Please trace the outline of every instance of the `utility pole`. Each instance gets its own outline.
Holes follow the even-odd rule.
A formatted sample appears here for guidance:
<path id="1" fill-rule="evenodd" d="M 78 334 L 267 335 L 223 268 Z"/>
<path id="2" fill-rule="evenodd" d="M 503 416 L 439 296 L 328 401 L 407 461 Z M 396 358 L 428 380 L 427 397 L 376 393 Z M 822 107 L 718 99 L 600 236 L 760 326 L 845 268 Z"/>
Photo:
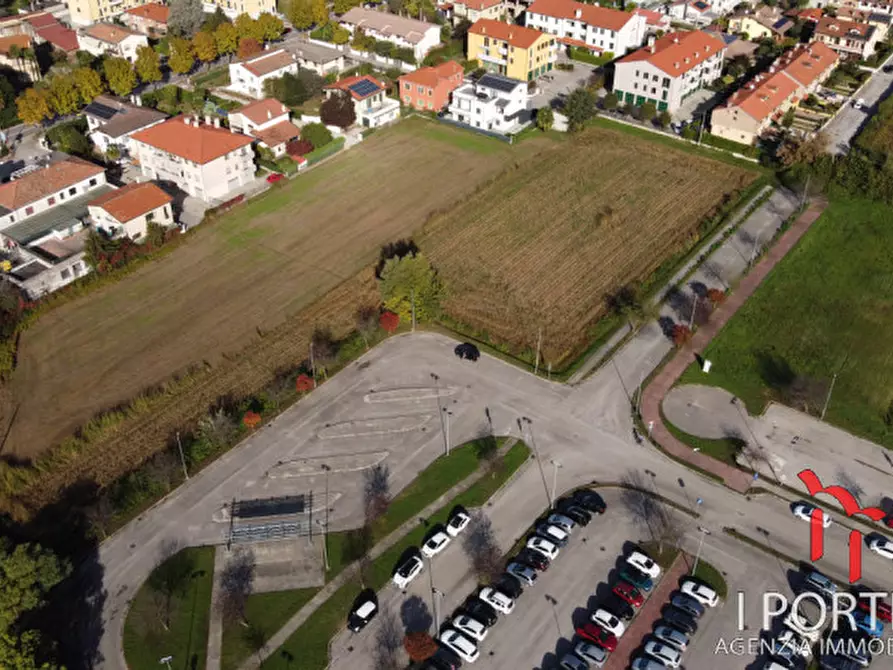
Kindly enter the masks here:
<path id="1" fill-rule="evenodd" d="M 532 420 L 525 416 L 518 420 L 519 427 L 523 433 L 522 421 L 527 424 L 530 436 L 530 444 L 536 460 L 540 474 L 548 504 L 551 508 L 551 498 L 540 456 L 536 447 L 532 426 Z"/>
<path id="2" fill-rule="evenodd" d="M 542 340 L 542 327 L 540 327 L 538 333 L 537 346 L 535 362 L 535 368 L 534 372 L 535 376 L 538 372 L 538 368 L 540 359 L 541 346 Z"/>
<path id="3" fill-rule="evenodd" d="M 696 574 L 698 564 L 705 536 L 711 534 L 710 530 L 700 525 L 697 530 L 701 533 L 697 552 L 692 572 L 692 576 Z"/>
<path id="4" fill-rule="evenodd" d="M 325 512 L 323 530 L 323 546 L 324 558 L 326 573 L 330 569 L 327 550 L 327 536 L 329 521 L 329 473 L 332 469 L 326 464 L 322 464 L 321 467 L 325 472 Z"/>
<path id="5" fill-rule="evenodd" d="M 689 326 L 689 330 L 691 331 L 693 327 L 693 323 L 695 315 L 698 305 L 699 297 L 696 292 L 694 295 L 694 301 L 690 315 Z"/>
<path id="6" fill-rule="evenodd" d="M 310 364 L 313 381 L 314 390 L 317 386 L 316 373 L 314 360 L 314 356 L 313 343 L 311 338 L 309 350 Z"/>
<path id="7" fill-rule="evenodd" d="M 450 435 L 450 417 L 454 414 L 445 407 L 441 409 L 445 415 L 445 424 L 446 455 L 449 456 L 451 448 Z"/>
<path id="8" fill-rule="evenodd" d="M 701 123 L 699 127 L 699 132 L 698 136 L 697 145 L 700 147 L 704 128 L 706 124 L 706 111 L 702 116 Z"/>
<path id="9" fill-rule="evenodd" d="M 180 458 L 185 480 L 189 481 L 189 477 L 184 455 L 180 438 L 180 434 L 177 430 L 176 436 L 177 444 Z"/>
<path id="10" fill-rule="evenodd" d="M 415 298 L 415 292 L 414 287 L 411 291 L 411 315 L 412 323 L 411 328 L 413 333 L 415 331 L 416 323 Z"/>
<path id="11" fill-rule="evenodd" d="M 821 414 L 820 420 L 824 421 L 824 418 L 829 405 L 838 373 L 836 371 L 832 378 L 832 380 Z"/>

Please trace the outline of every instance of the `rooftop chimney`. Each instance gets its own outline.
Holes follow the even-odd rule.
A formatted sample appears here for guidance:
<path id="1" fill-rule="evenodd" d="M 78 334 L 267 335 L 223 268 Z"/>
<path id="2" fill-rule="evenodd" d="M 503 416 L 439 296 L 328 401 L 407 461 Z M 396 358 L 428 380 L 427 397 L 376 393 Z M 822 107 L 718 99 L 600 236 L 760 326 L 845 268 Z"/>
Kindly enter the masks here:
<path id="1" fill-rule="evenodd" d="M 582 10 L 580 9 L 575 9 L 575 18 L 580 19 L 582 16 Z"/>
<path id="2" fill-rule="evenodd" d="M 186 125 L 190 125 L 190 117 L 187 115 L 185 115 L 183 119 L 183 120 Z"/>
<path id="3" fill-rule="evenodd" d="M 270 120 L 274 117 L 272 117 L 272 112 L 269 110 L 267 110 L 267 119 Z"/>
<path id="4" fill-rule="evenodd" d="M 679 39 L 678 34 L 674 34 L 673 40 L 672 40 L 674 44 L 678 44 L 679 43 Z"/>
<path id="5" fill-rule="evenodd" d="M 211 124 L 211 119 L 210 115 L 206 114 L 204 117 L 205 121 L 205 124 L 210 126 Z"/>
<path id="6" fill-rule="evenodd" d="M 219 128 L 221 127 L 220 123 L 220 119 L 217 117 L 216 116 L 213 120 L 213 125 L 215 128 Z"/>

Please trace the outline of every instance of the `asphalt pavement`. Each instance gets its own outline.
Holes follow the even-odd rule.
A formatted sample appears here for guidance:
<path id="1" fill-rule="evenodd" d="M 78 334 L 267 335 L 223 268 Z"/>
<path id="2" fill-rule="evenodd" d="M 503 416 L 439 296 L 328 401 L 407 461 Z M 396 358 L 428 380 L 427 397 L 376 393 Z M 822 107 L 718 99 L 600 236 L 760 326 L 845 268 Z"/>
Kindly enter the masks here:
<path id="1" fill-rule="evenodd" d="M 865 104 L 858 110 L 851 101 L 847 101 L 823 131 L 828 140 L 828 151 L 836 155 L 847 153 L 854 137 L 873 114 L 877 113 L 878 105 L 888 96 L 893 83 L 893 73 L 884 73 L 883 66 L 878 68 L 861 88 L 853 94 L 852 100 L 861 99 Z M 889 58 L 883 65 L 893 63 L 893 58 Z"/>

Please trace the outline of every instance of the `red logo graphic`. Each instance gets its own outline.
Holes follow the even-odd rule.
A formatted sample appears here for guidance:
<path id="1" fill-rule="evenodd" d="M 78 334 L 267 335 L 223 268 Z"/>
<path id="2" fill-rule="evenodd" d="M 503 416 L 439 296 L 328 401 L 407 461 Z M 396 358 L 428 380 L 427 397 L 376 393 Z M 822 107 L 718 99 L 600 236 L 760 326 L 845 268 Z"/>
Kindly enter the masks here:
<path id="1" fill-rule="evenodd" d="M 810 495 L 814 497 L 821 492 L 833 496 L 843 508 L 846 515 L 852 517 L 861 514 L 875 521 L 879 521 L 886 516 L 882 509 L 874 507 L 862 508 L 851 493 L 846 489 L 837 485 L 825 487 L 815 473 L 809 469 L 804 469 L 797 475 L 806 486 Z M 851 530 L 848 538 L 849 556 L 849 583 L 855 583 L 861 578 L 862 570 L 862 533 L 856 530 Z M 822 558 L 824 553 L 823 520 L 823 511 L 817 507 L 811 514 L 810 560 L 814 562 Z"/>

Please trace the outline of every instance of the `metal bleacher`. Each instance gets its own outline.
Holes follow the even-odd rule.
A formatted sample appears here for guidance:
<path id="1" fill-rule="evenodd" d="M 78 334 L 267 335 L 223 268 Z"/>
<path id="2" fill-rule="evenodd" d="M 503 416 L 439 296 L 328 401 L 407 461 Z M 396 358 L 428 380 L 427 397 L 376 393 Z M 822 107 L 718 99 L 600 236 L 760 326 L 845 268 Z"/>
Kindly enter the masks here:
<path id="1" fill-rule="evenodd" d="M 243 544 L 291 539 L 311 533 L 312 513 L 312 493 L 308 495 L 288 496 L 275 498 L 234 501 L 232 505 L 228 542 L 232 544 Z"/>

